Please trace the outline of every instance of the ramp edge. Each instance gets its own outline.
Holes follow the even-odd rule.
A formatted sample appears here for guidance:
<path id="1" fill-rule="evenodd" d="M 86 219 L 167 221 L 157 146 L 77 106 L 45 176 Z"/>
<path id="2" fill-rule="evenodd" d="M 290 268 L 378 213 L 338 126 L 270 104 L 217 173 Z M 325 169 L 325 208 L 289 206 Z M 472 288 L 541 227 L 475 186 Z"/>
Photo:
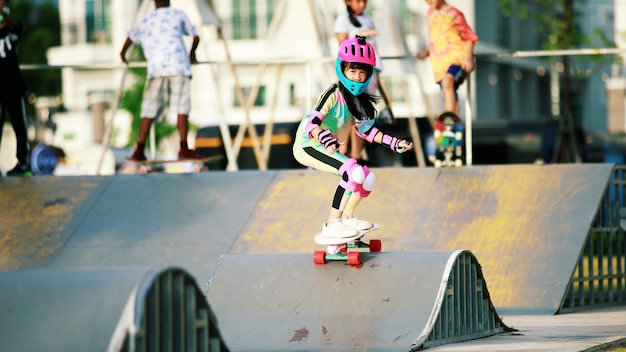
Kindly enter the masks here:
<path id="1" fill-rule="evenodd" d="M 472 340 L 495 335 L 501 333 L 515 331 L 503 323 L 491 301 L 483 275 L 481 267 L 476 258 L 469 250 L 457 250 L 452 253 L 446 265 L 437 297 L 431 314 L 422 332 L 411 346 L 411 351 L 452 343 Z"/>
<path id="2" fill-rule="evenodd" d="M 107 351 L 143 351 L 162 344 L 163 341 L 168 341 L 173 350 L 218 351 L 229 351 L 220 333 L 214 313 L 198 287 L 194 278 L 183 269 L 171 267 L 159 269 L 150 269 L 132 290 L 110 341 Z M 150 324 L 151 321 L 157 321 L 157 324 Z"/>

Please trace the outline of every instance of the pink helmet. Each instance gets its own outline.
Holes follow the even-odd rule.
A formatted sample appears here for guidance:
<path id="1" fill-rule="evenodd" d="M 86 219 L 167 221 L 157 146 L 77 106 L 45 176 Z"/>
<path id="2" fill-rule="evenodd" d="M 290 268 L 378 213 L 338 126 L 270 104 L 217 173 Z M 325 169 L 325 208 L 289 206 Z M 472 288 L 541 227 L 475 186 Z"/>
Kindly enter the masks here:
<path id="1" fill-rule="evenodd" d="M 364 37 L 357 36 L 356 38 L 349 38 L 342 42 L 339 48 L 338 58 L 345 62 L 355 62 L 376 66 L 376 55 L 373 46 L 369 43 L 367 43 Z"/>
<path id="2" fill-rule="evenodd" d="M 376 56 L 374 48 L 371 44 L 366 42 L 365 37 L 358 36 L 355 38 L 351 38 L 347 39 L 341 43 L 336 61 L 336 73 L 342 85 L 348 89 L 354 96 L 361 94 L 368 86 L 372 78 L 372 73 L 365 82 L 355 82 L 350 80 L 345 76 L 341 67 L 341 62 L 354 63 L 359 63 L 369 65 L 373 68 L 376 64 Z"/>

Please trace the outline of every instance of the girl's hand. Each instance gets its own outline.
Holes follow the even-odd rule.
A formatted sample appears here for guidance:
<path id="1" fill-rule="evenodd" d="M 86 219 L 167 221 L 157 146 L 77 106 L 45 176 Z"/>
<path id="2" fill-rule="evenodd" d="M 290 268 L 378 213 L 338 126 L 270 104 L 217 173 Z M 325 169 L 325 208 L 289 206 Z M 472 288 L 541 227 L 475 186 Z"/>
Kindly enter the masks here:
<path id="1" fill-rule="evenodd" d="M 318 141 L 322 144 L 328 153 L 332 155 L 338 149 L 339 145 L 337 137 L 332 135 L 332 132 L 329 130 L 322 130 L 318 135 L 317 137 Z"/>
<path id="2" fill-rule="evenodd" d="M 410 141 L 403 139 L 397 143 L 395 151 L 396 150 L 397 153 L 403 153 L 409 151 L 413 149 L 413 143 Z"/>
<path id="3" fill-rule="evenodd" d="M 332 155 L 340 149 L 338 148 L 346 142 L 338 142 L 335 144 L 333 144 L 327 147 L 326 148 L 326 152 L 330 155 Z"/>

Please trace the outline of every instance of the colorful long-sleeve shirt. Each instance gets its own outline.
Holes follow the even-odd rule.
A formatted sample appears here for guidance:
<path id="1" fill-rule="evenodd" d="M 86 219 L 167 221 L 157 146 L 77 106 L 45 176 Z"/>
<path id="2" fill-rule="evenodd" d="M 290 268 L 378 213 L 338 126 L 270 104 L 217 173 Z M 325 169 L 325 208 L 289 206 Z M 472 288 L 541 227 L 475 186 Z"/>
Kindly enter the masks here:
<path id="1" fill-rule="evenodd" d="M 321 113 L 324 117 L 320 127 L 331 131 L 335 136 L 343 127 L 358 128 L 357 120 L 354 120 L 353 116 L 348 107 L 345 99 L 339 90 L 338 83 L 332 85 L 320 95 L 318 100 L 314 109 L 305 116 L 300 123 L 298 130 L 297 137 L 302 147 L 319 145 L 320 143 L 317 139 L 309 137 L 305 130 L 310 118 L 312 118 L 313 110 Z M 362 122 L 370 119 L 364 115 L 359 118 L 358 122 Z"/>
<path id="2" fill-rule="evenodd" d="M 429 51 L 434 77 L 436 82 L 441 81 L 451 65 L 461 65 L 463 61 L 467 56 L 468 47 L 467 42 L 477 43 L 478 37 L 472 30 L 465 20 L 463 13 L 453 6 L 447 6 L 439 10 L 433 8 L 429 8 L 427 15 L 429 31 Z"/>
<path id="3" fill-rule="evenodd" d="M 331 154 L 327 153 L 324 147 L 316 138 L 312 138 L 307 131 L 310 127 L 311 119 L 321 119 L 320 128 L 324 130 L 330 130 L 333 135 L 339 138 L 352 128 L 357 128 L 363 124 L 371 123 L 373 118 L 366 117 L 364 110 L 357 105 L 357 108 L 362 111 L 362 115 L 359 119 L 355 119 L 348 107 L 346 99 L 339 89 L 339 82 L 332 85 L 321 94 L 315 106 L 301 121 L 297 130 L 293 146 L 293 154 L 295 158 L 300 164 L 322 171 L 332 173 L 337 175 L 341 166 L 350 158 L 338 151 Z"/>

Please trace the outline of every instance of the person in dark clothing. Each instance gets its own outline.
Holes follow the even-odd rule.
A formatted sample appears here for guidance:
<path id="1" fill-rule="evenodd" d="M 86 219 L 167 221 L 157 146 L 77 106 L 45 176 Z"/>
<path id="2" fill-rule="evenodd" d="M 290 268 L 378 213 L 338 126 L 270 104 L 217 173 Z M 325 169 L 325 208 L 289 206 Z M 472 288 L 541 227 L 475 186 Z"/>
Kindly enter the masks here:
<path id="1" fill-rule="evenodd" d="M 29 143 L 27 135 L 27 123 L 25 109 L 25 98 L 27 95 L 27 86 L 20 69 L 17 54 L 18 44 L 23 28 L 20 22 L 14 20 L 11 16 L 11 9 L 9 5 L 9 0 L 0 0 L 0 78 L 0 128 L 4 126 L 5 118 L 8 112 L 12 126 L 15 132 L 17 144 L 17 154 L 18 164 L 6 174 L 10 176 L 22 176 L 30 174 L 29 153 Z M 2 133 L 0 129 L 0 143 Z"/>

